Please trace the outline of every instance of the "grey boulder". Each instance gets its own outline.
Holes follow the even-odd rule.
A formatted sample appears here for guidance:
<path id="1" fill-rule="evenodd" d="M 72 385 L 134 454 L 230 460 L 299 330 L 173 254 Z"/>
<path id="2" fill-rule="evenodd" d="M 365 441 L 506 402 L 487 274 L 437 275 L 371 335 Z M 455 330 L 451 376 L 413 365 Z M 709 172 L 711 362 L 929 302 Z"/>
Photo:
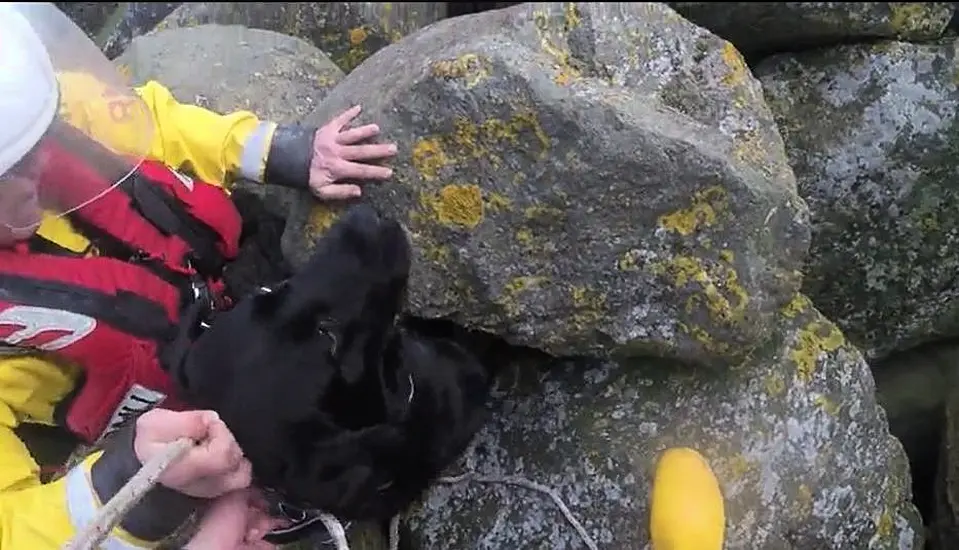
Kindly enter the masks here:
<path id="1" fill-rule="evenodd" d="M 409 311 L 419 317 L 444 318 L 558 355 L 652 354 L 711 365 L 732 366 L 770 335 L 770 319 L 800 285 L 800 269 L 808 246 L 807 208 L 795 192 L 795 181 L 761 88 L 731 45 L 685 20 L 661 3 L 529 3 L 500 10 L 440 21 L 375 53 L 341 82 L 310 119 L 319 125 L 353 104 L 364 106 L 359 123 L 374 122 L 401 148 L 389 184 L 367 186 L 366 195 L 377 207 L 407 224 L 416 250 Z M 305 196 L 291 214 L 284 239 L 284 252 L 295 264 L 306 258 L 313 242 L 338 212 Z"/>
<path id="2" fill-rule="evenodd" d="M 912 501 L 908 465 L 900 443 L 889 434 L 883 410 L 876 404 L 872 374 L 859 351 L 800 295 L 774 318 L 775 338 L 736 370 L 718 375 L 651 360 L 635 361 L 622 366 L 569 364 L 551 371 L 534 394 L 506 399 L 467 455 L 451 473 L 473 469 L 483 476 L 519 476 L 556 490 L 599 548 L 614 550 L 648 550 L 649 499 L 654 462 L 665 447 L 694 447 L 709 460 L 725 499 L 726 550 L 835 549 L 922 549 L 924 528 Z M 408 516 L 415 547 L 448 549 L 579 550 L 586 546 L 548 498 L 523 487 L 492 483 L 436 484 Z"/>
<path id="3" fill-rule="evenodd" d="M 755 69 L 764 86 L 767 101 L 775 113 L 800 190 L 812 213 L 813 235 L 803 289 L 828 318 L 833 319 L 871 360 L 926 342 L 959 334 L 959 189 L 955 187 L 959 121 L 955 39 L 938 44 L 920 45 L 896 42 L 840 47 L 818 52 L 768 58 Z"/>

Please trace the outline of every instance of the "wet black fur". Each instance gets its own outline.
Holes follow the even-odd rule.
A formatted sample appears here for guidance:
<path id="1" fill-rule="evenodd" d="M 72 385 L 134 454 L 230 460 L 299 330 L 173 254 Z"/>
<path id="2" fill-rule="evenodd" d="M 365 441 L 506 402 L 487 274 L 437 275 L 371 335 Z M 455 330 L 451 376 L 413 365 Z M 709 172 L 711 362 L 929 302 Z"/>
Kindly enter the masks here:
<path id="1" fill-rule="evenodd" d="M 405 302 L 411 255 L 408 239 L 397 222 L 380 217 L 369 205 L 355 205 L 318 241 L 310 261 L 284 283 L 241 300 L 233 309 L 218 315 L 173 373 L 195 406 L 217 410 L 253 464 L 256 483 L 279 491 L 290 503 L 325 510 L 343 520 L 387 519 L 417 499 L 436 476 L 461 454 L 483 422 L 491 376 L 471 353 L 451 340 L 437 339 L 396 324 Z M 413 400 L 408 402 L 411 376 L 413 381 Z"/>

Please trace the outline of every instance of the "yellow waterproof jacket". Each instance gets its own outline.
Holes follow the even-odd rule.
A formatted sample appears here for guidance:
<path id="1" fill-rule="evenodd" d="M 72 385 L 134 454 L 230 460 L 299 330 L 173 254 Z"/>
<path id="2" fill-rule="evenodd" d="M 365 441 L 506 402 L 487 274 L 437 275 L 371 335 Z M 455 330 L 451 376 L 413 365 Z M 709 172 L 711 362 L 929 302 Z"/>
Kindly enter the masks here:
<path id="1" fill-rule="evenodd" d="M 21 356 L 0 357 L 0 550 L 37 550 L 61 548 L 138 467 L 129 441 L 117 448 L 93 454 L 65 476 L 52 483 L 41 484 L 38 466 L 25 445 L 14 433 L 14 428 L 25 422 L 52 424 L 54 407 L 73 389 L 78 375 L 76 368 L 56 362 L 55 357 Z M 187 168 L 199 179 L 226 186 L 233 177 L 241 176 L 262 182 L 277 125 L 267 121 L 261 121 L 251 112 L 241 111 L 222 116 L 196 106 L 178 103 L 167 89 L 154 81 L 136 89 L 152 112 L 157 127 L 149 156 L 174 168 Z M 141 504 L 135 518 L 115 529 L 105 548 L 151 548 L 184 518 L 176 512 L 173 518 L 158 518 L 165 512 L 156 508 L 175 507 L 166 495 L 159 495 L 150 503 Z M 66 219 L 50 217 L 42 222 L 39 234 L 73 251 L 89 250 L 89 241 L 73 230 Z"/>

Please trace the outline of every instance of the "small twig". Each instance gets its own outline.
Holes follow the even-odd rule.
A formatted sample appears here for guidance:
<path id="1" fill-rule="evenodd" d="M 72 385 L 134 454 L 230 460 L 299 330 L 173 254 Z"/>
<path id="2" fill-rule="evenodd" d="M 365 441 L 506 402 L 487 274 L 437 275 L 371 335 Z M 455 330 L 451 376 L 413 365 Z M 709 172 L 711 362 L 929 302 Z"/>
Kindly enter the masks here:
<path id="1" fill-rule="evenodd" d="M 555 490 L 518 476 L 479 476 L 472 472 L 468 472 L 459 475 L 439 478 L 437 482 L 447 484 L 455 484 L 467 481 L 474 481 L 480 483 L 497 483 L 518 486 L 542 493 L 550 497 L 559 509 L 569 524 L 574 528 L 589 550 L 598 550 L 598 546 L 587 533 L 585 529 L 572 513 Z"/>
<path id="2" fill-rule="evenodd" d="M 186 438 L 181 438 L 169 444 L 159 453 L 144 464 L 140 469 L 99 511 L 94 521 L 83 529 L 64 549 L 68 550 L 97 550 L 113 529 L 122 519 L 146 494 L 156 483 L 161 474 L 195 444 L 193 440 Z"/>

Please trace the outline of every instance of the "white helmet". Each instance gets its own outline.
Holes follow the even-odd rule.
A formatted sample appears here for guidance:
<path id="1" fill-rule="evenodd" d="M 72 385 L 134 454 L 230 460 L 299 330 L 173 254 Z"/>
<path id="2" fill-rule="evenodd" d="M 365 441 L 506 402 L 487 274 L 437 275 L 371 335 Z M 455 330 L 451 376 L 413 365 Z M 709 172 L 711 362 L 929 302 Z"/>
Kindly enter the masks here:
<path id="1" fill-rule="evenodd" d="M 116 67 L 75 23 L 51 3 L 2 2 L 0 6 L 0 206 L 4 201 L 4 191 L 22 187 L 8 184 L 14 181 L 32 181 L 34 203 L 24 202 L 24 210 L 35 212 L 37 203 L 47 213 L 58 215 L 69 213 L 92 202 L 130 176 L 149 151 L 154 134 L 153 118 L 147 106 Z M 0 207 L 0 223 L 12 229 L 34 227 L 40 222 L 38 214 Z M 66 166 L 75 166 L 79 160 L 97 177 L 86 177 L 82 183 L 75 183 L 76 173 L 62 173 Z"/>

